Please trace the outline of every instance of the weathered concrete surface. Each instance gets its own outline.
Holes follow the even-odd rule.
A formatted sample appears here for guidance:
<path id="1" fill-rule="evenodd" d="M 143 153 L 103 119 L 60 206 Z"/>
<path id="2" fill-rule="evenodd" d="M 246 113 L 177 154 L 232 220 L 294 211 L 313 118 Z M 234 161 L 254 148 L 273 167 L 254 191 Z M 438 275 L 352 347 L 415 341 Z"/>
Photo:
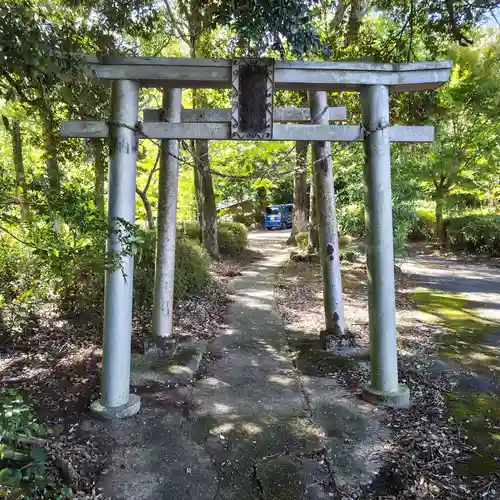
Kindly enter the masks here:
<path id="1" fill-rule="evenodd" d="M 266 254 L 267 258 L 254 264 L 232 283 L 232 302 L 225 327 L 210 345 L 211 362 L 204 369 L 203 377 L 186 387 L 173 390 L 160 385 L 138 389 L 144 404 L 140 414 L 126 421 L 89 424 L 111 448 L 108 470 L 102 481 L 105 494 L 113 499 L 238 500 L 326 500 L 337 496 L 337 486 L 354 491 L 363 483 L 370 482 L 378 467 L 382 439 L 385 435 L 378 418 L 378 411 L 342 389 L 330 379 L 319 376 L 303 376 L 292 364 L 287 336 L 274 306 L 274 276 L 287 254 L 283 244 L 289 232 L 252 233 L 251 242 Z"/>
<path id="2" fill-rule="evenodd" d="M 180 344 L 177 348 L 174 355 L 170 357 L 166 356 L 161 356 L 138 354 L 133 354 L 132 359 L 131 386 L 144 386 L 156 384 L 174 384 L 185 385 L 193 382 L 196 374 L 200 366 L 203 356 L 207 351 L 208 347 L 208 343 L 204 341 L 200 340 L 196 342 Z"/>

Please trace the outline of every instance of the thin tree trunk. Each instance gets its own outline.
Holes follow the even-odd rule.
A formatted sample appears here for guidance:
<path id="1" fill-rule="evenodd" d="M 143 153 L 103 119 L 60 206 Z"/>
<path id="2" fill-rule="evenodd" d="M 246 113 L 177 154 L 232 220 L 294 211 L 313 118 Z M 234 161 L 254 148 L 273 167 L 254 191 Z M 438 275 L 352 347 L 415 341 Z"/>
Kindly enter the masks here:
<path id="1" fill-rule="evenodd" d="M 438 196 L 436 199 L 435 213 L 436 223 L 436 235 L 441 245 L 446 246 L 446 237 L 444 225 L 443 210 L 443 201 L 441 195 L 438 194 Z"/>
<path id="2" fill-rule="evenodd" d="M 93 148 L 94 156 L 95 183 L 94 188 L 94 199 L 96 207 L 101 214 L 104 214 L 105 210 L 104 192 L 106 164 L 103 152 L 103 143 L 101 139 L 98 138 L 92 139 L 91 143 Z"/>
<path id="3" fill-rule="evenodd" d="M 200 229 L 198 236 L 199 242 L 202 243 L 203 222 L 202 218 L 203 210 L 203 194 L 201 184 L 201 176 L 200 174 L 201 168 L 196 152 L 196 144 L 194 140 L 191 140 L 191 146 L 194 163 L 194 191 L 196 203 L 197 213 L 196 213 L 198 225 Z"/>
<path id="4" fill-rule="evenodd" d="M 54 123 L 52 110 L 49 103 L 46 103 L 41 111 L 44 134 L 44 141 L 46 160 L 46 167 L 49 183 L 50 193 L 52 196 L 58 194 L 60 189 L 60 174 L 57 157 L 57 136 L 54 130 Z"/>
<path id="5" fill-rule="evenodd" d="M 30 217 L 29 205 L 26 196 L 26 184 L 22 148 L 22 141 L 20 125 L 19 121 L 13 120 L 10 124 L 7 118 L 3 116 L 4 123 L 8 131 L 10 131 L 12 142 L 12 153 L 13 161 L 15 166 L 17 199 L 19 203 L 21 220 L 26 222 Z"/>
<path id="6" fill-rule="evenodd" d="M 308 229 L 308 252 L 315 254 L 319 252 L 319 241 L 317 221 L 316 189 L 315 172 L 315 166 L 313 161 L 311 169 L 310 194 L 309 220 Z"/>
<path id="7" fill-rule="evenodd" d="M 196 148 L 195 152 L 198 163 L 200 180 L 200 185 L 203 198 L 202 221 L 202 235 L 203 243 L 210 256 L 215 259 L 219 260 L 219 253 L 217 235 L 217 222 L 215 196 L 212 177 L 209 164 L 209 150 L 208 141 L 199 139 L 196 143 Z"/>
<path id="8" fill-rule="evenodd" d="M 298 141 L 296 144 L 296 164 L 294 174 L 293 214 L 292 229 L 288 244 L 295 245 L 295 237 L 298 233 L 305 232 L 307 229 L 307 170 L 307 160 L 308 142 L 304 141 Z"/>
<path id="9" fill-rule="evenodd" d="M 150 229 L 154 229 L 155 225 L 154 220 L 152 207 L 150 202 L 149 201 L 145 192 L 140 190 L 137 186 L 136 189 L 136 193 L 138 194 L 142 201 L 146 212 L 147 217 L 148 227 Z"/>

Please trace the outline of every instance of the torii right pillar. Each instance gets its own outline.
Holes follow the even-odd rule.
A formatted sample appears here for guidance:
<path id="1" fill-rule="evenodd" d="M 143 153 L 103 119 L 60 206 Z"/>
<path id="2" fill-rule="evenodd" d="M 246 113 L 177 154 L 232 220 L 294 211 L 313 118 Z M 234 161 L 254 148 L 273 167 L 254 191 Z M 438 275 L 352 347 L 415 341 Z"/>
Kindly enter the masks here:
<path id="1" fill-rule="evenodd" d="M 364 140 L 365 155 L 364 178 L 365 213 L 368 278 L 370 346 L 371 378 L 370 385 L 363 388 L 362 394 L 364 399 L 375 404 L 400 408 L 408 407 L 410 403 L 409 389 L 398 381 L 394 263 L 391 179 L 389 113 L 389 88 L 383 85 L 369 85 L 361 90 L 361 100 L 365 135 Z"/>

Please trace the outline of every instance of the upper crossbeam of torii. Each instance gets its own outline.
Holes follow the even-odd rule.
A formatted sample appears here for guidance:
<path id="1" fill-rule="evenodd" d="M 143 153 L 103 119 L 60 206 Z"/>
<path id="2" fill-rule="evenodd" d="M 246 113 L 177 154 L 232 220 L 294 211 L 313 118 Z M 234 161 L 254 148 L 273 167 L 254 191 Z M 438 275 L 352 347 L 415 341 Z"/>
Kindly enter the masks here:
<path id="1" fill-rule="evenodd" d="M 371 381 L 363 390 L 363 398 L 374 403 L 396 407 L 407 407 L 410 400 L 409 389 L 398 382 L 390 149 L 391 142 L 431 142 L 434 138 L 434 127 L 390 126 L 389 97 L 391 92 L 433 90 L 447 82 L 451 72 L 451 63 L 447 61 L 394 64 L 359 62 L 313 62 L 260 59 L 211 60 L 201 59 L 172 59 L 141 57 L 100 57 L 84 55 L 78 57 L 81 63 L 81 73 L 99 83 L 112 85 L 112 109 L 108 121 L 66 121 L 61 124 L 62 136 L 91 138 L 110 137 L 108 217 L 111 230 L 108 241 L 108 253 L 119 255 L 120 269 L 107 270 L 105 293 L 104 338 L 101 397 L 91 405 L 92 412 L 102 418 L 121 418 L 136 413 L 141 405 L 138 396 L 130 393 L 133 257 L 122 250 L 122 244 L 117 234 L 134 224 L 137 150 L 137 140 L 142 138 L 161 139 L 161 156 L 159 180 L 158 228 L 153 315 L 154 353 L 163 353 L 171 346 L 178 174 L 179 139 L 236 140 L 280 140 L 313 142 L 313 164 L 311 169 L 315 179 L 321 264 L 322 268 L 326 335 L 336 335 L 344 329 L 344 321 L 330 141 L 363 141 L 365 150 L 364 181 L 365 185 L 366 239 L 368 275 Z M 231 88 L 231 109 L 182 110 L 182 88 Z M 332 125 L 328 122 L 346 120 L 346 109 L 328 107 L 328 91 L 353 91 L 361 93 L 362 124 Z M 283 89 L 309 91 L 310 108 L 274 108 L 274 92 Z M 155 87 L 163 89 L 162 110 L 145 110 L 144 119 L 139 121 L 139 87 Z"/>

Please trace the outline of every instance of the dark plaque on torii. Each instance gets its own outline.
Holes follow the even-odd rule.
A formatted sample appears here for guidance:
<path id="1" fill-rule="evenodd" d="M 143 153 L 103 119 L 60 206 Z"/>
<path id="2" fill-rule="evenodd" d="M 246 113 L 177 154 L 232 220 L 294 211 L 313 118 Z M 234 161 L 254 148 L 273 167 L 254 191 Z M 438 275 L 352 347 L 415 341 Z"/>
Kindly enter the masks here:
<path id="1" fill-rule="evenodd" d="M 273 133 L 273 105 L 274 83 L 274 60 L 270 59 L 236 59 L 232 61 L 232 102 L 231 125 L 231 139 L 242 139 L 271 140 Z"/>

